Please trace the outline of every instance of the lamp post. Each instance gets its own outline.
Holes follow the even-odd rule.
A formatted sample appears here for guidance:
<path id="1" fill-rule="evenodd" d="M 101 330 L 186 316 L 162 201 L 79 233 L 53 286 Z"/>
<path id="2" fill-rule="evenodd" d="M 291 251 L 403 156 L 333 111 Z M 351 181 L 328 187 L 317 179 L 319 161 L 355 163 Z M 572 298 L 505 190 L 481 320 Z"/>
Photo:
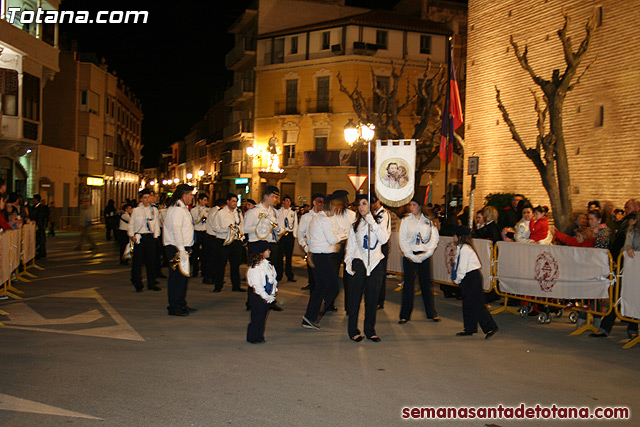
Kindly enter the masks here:
<path id="1" fill-rule="evenodd" d="M 364 124 L 360 123 L 356 125 L 351 118 L 344 128 L 344 136 L 345 140 L 351 147 L 356 149 L 356 174 L 360 176 L 360 167 L 361 163 L 360 159 L 360 155 L 362 148 L 368 145 L 375 136 L 375 126 L 372 124 Z"/>

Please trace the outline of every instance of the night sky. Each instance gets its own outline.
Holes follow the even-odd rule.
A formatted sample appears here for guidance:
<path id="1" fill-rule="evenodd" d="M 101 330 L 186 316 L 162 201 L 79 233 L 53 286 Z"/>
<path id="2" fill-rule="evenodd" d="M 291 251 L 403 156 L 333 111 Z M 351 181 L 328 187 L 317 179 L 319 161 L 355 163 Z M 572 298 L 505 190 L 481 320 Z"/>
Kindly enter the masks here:
<path id="1" fill-rule="evenodd" d="M 142 132 L 143 138 L 143 162 L 146 168 L 156 166 L 159 154 L 172 143 L 183 138 L 194 124 L 203 118 L 216 93 L 223 91 L 232 79 L 232 73 L 225 70 L 224 62 L 225 54 L 233 48 L 233 36 L 226 31 L 253 0 L 215 1 L 207 0 L 201 1 L 186 0 L 178 3 L 167 3 L 175 8 L 170 9 L 156 1 L 141 0 L 136 2 L 120 0 L 100 1 L 62 0 L 61 10 L 88 10 L 93 14 L 100 10 L 149 10 L 148 24 L 62 24 L 60 28 L 62 48 L 65 41 L 76 40 L 80 52 L 94 52 L 98 58 L 104 57 L 109 65 L 141 101 L 144 116 Z M 347 0 L 347 5 L 372 8 L 392 8 L 399 0 Z"/>

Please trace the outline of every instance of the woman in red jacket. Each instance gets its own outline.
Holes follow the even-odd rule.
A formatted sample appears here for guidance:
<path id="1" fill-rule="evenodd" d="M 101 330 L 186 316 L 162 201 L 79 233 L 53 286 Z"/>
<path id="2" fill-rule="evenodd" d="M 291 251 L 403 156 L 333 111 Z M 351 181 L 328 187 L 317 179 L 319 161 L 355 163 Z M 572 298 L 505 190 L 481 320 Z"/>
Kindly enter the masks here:
<path id="1" fill-rule="evenodd" d="M 611 231 L 607 225 L 602 223 L 602 214 L 600 210 L 593 210 L 588 213 L 588 226 L 594 237 L 585 238 L 580 233 L 576 237 L 572 237 L 556 230 L 555 235 L 555 239 L 570 246 L 589 247 L 608 249 L 611 235 Z"/>

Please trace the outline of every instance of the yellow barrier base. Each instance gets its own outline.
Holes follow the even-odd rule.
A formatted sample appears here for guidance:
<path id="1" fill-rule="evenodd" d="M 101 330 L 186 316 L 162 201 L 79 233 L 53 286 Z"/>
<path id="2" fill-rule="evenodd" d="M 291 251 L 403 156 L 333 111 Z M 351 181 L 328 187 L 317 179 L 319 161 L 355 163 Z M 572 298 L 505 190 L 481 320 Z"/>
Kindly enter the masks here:
<path id="1" fill-rule="evenodd" d="M 16 288 L 9 284 L 6 288 L 7 291 L 11 291 L 17 294 L 23 295 L 24 293 L 24 292 Z"/>
<path id="2" fill-rule="evenodd" d="M 17 300 L 22 300 L 23 298 L 10 292 L 6 290 L 4 292 L 0 293 L 0 295 L 9 297 L 10 298 Z"/>
<path id="3" fill-rule="evenodd" d="M 28 267 L 32 267 L 38 270 L 42 271 L 46 270 L 44 268 L 39 266 L 36 264 L 35 263 L 35 259 L 32 264 Z"/>
<path id="4" fill-rule="evenodd" d="M 520 315 L 519 310 L 516 309 L 512 307 L 508 306 L 508 298 L 504 296 L 504 302 L 503 306 L 497 309 L 490 312 L 492 315 L 501 313 L 506 311 L 515 315 Z"/>
<path id="5" fill-rule="evenodd" d="M 637 344 L 640 343 L 640 336 L 639 336 L 635 338 L 629 341 L 629 342 L 622 346 L 623 349 L 627 349 L 631 348 Z"/>
<path id="6" fill-rule="evenodd" d="M 37 278 L 39 277 L 29 272 L 25 269 L 24 271 L 19 274 L 27 276 L 31 278 Z"/>
<path id="7" fill-rule="evenodd" d="M 16 274 L 16 277 L 19 281 L 27 283 L 32 281 L 31 280 L 24 278 L 23 275 L 24 272 L 20 272 L 22 273 Z"/>
<path id="8" fill-rule="evenodd" d="M 591 313 L 587 313 L 587 319 L 585 325 L 577 329 L 570 334 L 571 335 L 578 335 L 583 333 L 589 331 L 596 333 L 598 332 L 598 328 L 593 325 L 593 316 Z"/>

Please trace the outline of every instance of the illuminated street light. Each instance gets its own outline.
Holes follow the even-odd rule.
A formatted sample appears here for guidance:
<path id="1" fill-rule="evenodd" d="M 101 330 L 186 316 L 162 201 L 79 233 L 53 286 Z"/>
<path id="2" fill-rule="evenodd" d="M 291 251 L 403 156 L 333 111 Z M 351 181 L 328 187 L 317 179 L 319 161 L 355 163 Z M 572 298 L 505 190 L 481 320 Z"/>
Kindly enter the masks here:
<path id="1" fill-rule="evenodd" d="M 205 174 L 204 170 L 200 169 L 198 172 L 198 176 L 201 177 Z"/>
<path id="2" fill-rule="evenodd" d="M 375 133 L 375 126 L 372 124 L 360 124 L 356 125 L 350 118 L 348 122 L 344 127 L 344 139 L 349 145 L 351 147 L 356 150 L 356 174 L 360 176 L 360 154 L 363 147 L 364 147 L 373 140 Z"/>
<path id="3" fill-rule="evenodd" d="M 174 180 L 173 180 L 175 184 L 178 184 L 180 182 L 179 178 L 174 178 Z"/>
<path id="4" fill-rule="evenodd" d="M 255 152 L 255 150 L 253 146 L 248 146 L 246 149 L 246 151 L 247 155 L 252 156 L 254 156 Z"/>
<path id="5" fill-rule="evenodd" d="M 190 180 L 193 178 L 193 174 L 191 173 L 187 173 L 186 176 L 187 179 Z"/>
<path id="6" fill-rule="evenodd" d="M 150 181 L 149 184 L 150 185 L 152 186 L 155 185 L 155 181 Z"/>

